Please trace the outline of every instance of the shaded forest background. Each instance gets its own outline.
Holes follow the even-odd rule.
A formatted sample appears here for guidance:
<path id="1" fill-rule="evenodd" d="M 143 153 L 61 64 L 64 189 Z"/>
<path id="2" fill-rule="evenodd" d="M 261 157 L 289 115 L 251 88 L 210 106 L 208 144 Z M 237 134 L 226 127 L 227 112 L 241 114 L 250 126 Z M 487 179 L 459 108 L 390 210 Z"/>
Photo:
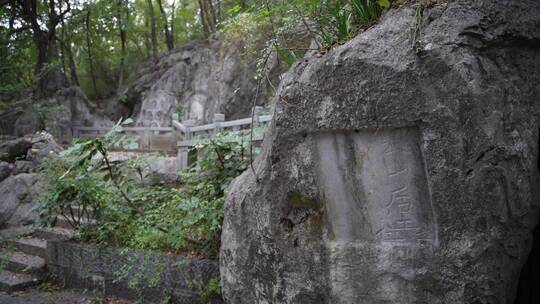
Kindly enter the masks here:
<path id="1" fill-rule="evenodd" d="M 246 59 L 251 60 L 263 57 L 270 50 L 275 50 L 283 61 L 290 65 L 308 50 L 305 41 L 316 41 L 315 49 L 319 49 L 345 41 L 376 20 L 383 10 L 391 6 L 391 0 L 295 0 L 289 1 L 277 0 L 48 0 L 0 0 L 0 107 L 4 107 L 27 88 L 34 88 L 51 67 L 60 67 L 74 85 L 79 85 L 90 98 L 96 100 L 108 98 L 115 95 L 131 78 L 140 63 L 150 59 L 156 59 L 163 54 L 170 52 L 192 40 L 210 38 L 222 39 L 227 43 L 242 43 Z"/>

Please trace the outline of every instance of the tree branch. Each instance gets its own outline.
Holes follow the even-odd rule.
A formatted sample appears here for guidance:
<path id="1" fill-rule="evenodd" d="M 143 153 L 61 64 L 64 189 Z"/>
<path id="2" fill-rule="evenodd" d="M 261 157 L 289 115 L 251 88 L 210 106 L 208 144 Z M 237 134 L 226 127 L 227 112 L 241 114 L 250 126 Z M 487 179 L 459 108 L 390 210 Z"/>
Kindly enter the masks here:
<path id="1" fill-rule="evenodd" d="M 14 0 L 0 0 L 0 8 L 7 4 L 12 3 L 10 2 L 14 2 Z"/>

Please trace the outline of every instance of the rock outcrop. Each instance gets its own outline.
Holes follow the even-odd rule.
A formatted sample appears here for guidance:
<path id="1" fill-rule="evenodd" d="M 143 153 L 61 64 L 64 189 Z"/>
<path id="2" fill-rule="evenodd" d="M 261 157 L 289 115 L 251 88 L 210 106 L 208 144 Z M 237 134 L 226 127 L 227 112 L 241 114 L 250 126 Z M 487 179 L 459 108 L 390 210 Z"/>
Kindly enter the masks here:
<path id="1" fill-rule="evenodd" d="M 539 219 L 538 176 L 540 168 L 538 159 L 540 111 L 540 3 L 530 0 L 469 1 L 439 3 L 423 11 L 422 23 L 415 24 L 416 7 L 411 3 L 387 13 L 379 23 L 346 44 L 322 56 L 307 58 L 296 65 L 285 77 L 278 91 L 279 98 L 273 122 L 253 171 L 248 170 L 232 183 L 226 203 L 220 260 L 222 289 L 227 304 L 275 303 L 382 304 L 513 303 L 521 268 L 527 259 L 532 243 L 532 231 Z"/>
<path id="2" fill-rule="evenodd" d="M 59 142 L 69 142 L 73 135 L 73 128 L 78 126 L 97 127 L 103 127 L 112 126 L 112 122 L 99 110 L 95 104 L 90 101 L 79 87 L 75 86 L 70 86 L 65 88 L 61 88 L 49 97 L 39 101 L 38 107 L 42 117 L 42 122 L 43 128 L 55 136 Z M 27 129 L 28 124 L 26 120 L 31 118 L 35 109 L 29 107 L 25 112 L 15 123 L 15 136 L 22 136 L 32 133 Z M 33 132 L 38 131 L 41 129 L 33 130 Z"/>
<path id="3" fill-rule="evenodd" d="M 112 126 L 111 120 L 91 101 L 87 97 L 79 87 L 70 85 L 65 75 L 58 68 L 54 68 L 43 77 L 39 84 L 40 89 L 33 93 L 29 92 L 23 100 L 11 102 L 9 108 L 4 112 L 0 113 L 0 134 L 9 134 L 18 137 L 27 136 L 43 129 L 54 135 L 59 142 L 67 143 L 72 139 L 73 128 L 79 126 L 92 126 L 101 127 Z"/>
<path id="4" fill-rule="evenodd" d="M 0 161 L 0 228 L 7 227 L 18 227 L 28 225 L 33 223 L 40 217 L 35 209 L 37 205 L 37 200 L 42 192 L 43 185 L 39 182 L 39 172 L 40 166 L 50 154 L 58 153 L 61 149 L 52 138 L 50 135 L 40 134 L 8 141 L 0 145 L 0 155 L 8 155 L 1 159 L 7 161 Z"/>
<path id="5" fill-rule="evenodd" d="M 36 205 L 35 199 L 37 198 L 37 194 L 34 188 L 38 175 L 34 173 L 23 173 L 17 175 L 11 176 L 0 183 L 0 195 L 3 199 L 0 203 L 0 227 L 7 226 L 13 226 L 17 227 L 32 224 L 38 219 L 38 214 L 33 210 Z"/>
<path id="6" fill-rule="evenodd" d="M 127 103 L 135 107 L 134 113 L 137 118 L 137 124 L 144 126 L 171 126 L 171 114 L 176 113 L 176 106 L 185 107 L 188 116 L 192 119 L 203 121 L 211 121 L 215 113 L 224 113 L 228 120 L 248 115 L 253 99 L 256 95 L 257 83 L 254 78 L 256 73 L 256 62 L 244 62 L 241 43 L 225 45 L 223 41 L 211 39 L 207 41 L 198 41 L 192 42 L 171 54 L 161 57 L 158 62 L 151 61 L 145 64 L 139 71 L 140 77 L 128 86 L 124 94 Z M 262 85 L 257 103 L 262 104 L 268 99 L 269 87 L 265 80 Z M 280 68 L 275 62 L 271 70 L 272 80 L 277 83 L 277 78 Z"/>
<path id="7" fill-rule="evenodd" d="M 18 159 L 26 157 L 27 152 L 32 146 L 32 140 L 27 137 L 22 137 L 0 143 L 0 161 L 3 161 L 13 163 Z"/>
<path id="8" fill-rule="evenodd" d="M 1 161 L 0 162 L 0 182 L 1 182 L 5 179 L 10 176 L 13 170 L 13 165 L 8 163 L 9 162 Z"/>

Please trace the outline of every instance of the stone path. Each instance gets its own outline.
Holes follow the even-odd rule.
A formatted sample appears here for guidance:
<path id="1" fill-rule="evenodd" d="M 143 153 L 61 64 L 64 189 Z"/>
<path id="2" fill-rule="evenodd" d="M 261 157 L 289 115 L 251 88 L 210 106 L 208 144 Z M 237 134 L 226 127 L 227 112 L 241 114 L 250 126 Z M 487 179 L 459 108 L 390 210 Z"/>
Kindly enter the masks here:
<path id="1" fill-rule="evenodd" d="M 3 248 L 0 248 L 0 292 L 12 292 L 21 291 L 40 284 L 46 275 L 45 263 L 46 245 L 48 240 L 68 237 L 72 232 L 62 228 L 43 228 L 35 230 L 31 235 L 18 238 L 11 238 L 3 244 Z"/>
<path id="2" fill-rule="evenodd" d="M 0 231 L 0 292 L 13 292 L 22 291 L 28 288 L 36 286 L 42 282 L 46 275 L 45 255 L 46 256 L 47 241 L 59 239 L 67 239 L 73 236 L 75 232 L 66 218 L 58 217 L 55 228 L 39 228 L 34 230 L 30 233 L 21 233 L 17 231 Z M 77 219 L 77 221 L 84 222 L 84 219 Z M 77 214 L 83 214 L 79 210 Z M 86 218 L 86 222 L 92 220 Z"/>
<path id="3" fill-rule="evenodd" d="M 130 301 L 112 298 L 103 298 L 87 292 L 67 291 L 57 287 L 46 284 L 41 285 L 46 277 L 46 265 L 45 260 L 48 241 L 60 239 L 68 239 L 74 236 L 75 232 L 66 218 L 58 217 L 54 228 L 13 228 L 0 231 L 0 304 L 132 304 Z M 75 218 L 78 223 L 94 223 L 92 210 L 81 210 L 76 205 L 72 211 L 81 218 Z M 83 213 L 89 216 L 82 217 Z"/>
<path id="4" fill-rule="evenodd" d="M 51 291 L 30 290 L 20 293 L 14 293 L 9 295 L 0 293 L 0 303 L 3 304 L 131 304 L 132 302 L 110 298 L 106 299 L 87 293 L 84 293 L 72 291 Z"/>

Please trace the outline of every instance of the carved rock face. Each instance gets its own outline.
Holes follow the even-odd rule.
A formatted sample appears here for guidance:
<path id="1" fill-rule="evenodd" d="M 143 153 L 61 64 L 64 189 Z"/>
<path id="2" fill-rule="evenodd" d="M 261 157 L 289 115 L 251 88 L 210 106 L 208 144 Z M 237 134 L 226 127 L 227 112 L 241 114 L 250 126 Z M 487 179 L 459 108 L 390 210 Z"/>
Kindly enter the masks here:
<path id="1" fill-rule="evenodd" d="M 255 175 L 250 169 L 232 183 L 226 203 L 220 260 L 223 292 L 227 303 L 326 303 L 331 304 L 426 303 L 513 303 L 519 275 L 531 248 L 533 230 L 538 221 L 538 149 L 540 102 L 540 4 L 533 1 L 457 1 L 426 8 L 418 40 L 413 43 L 409 30 L 415 15 L 414 7 L 405 6 L 387 13 L 380 23 L 345 45 L 320 58 L 308 58 L 293 68 L 285 77 L 278 92 L 280 98 L 271 128 L 266 137 L 262 154 L 255 163 Z"/>
<path id="2" fill-rule="evenodd" d="M 171 115 L 176 112 L 177 106 L 183 107 L 190 120 L 197 120 L 201 123 L 211 122 L 215 113 L 224 113 L 228 120 L 232 119 L 243 118 L 249 115 L 255 93 L 256 82 L 254 78 L 256 67 L 256 62 L 242 62 L 243 45 L 239 44 L 225 44 L 217 40 L 210 40 L 206 42 L 193 42 L 170 54 L 161 58 L 157 63 L 151 62 L 141 70 L 141 76 L 132 84 L 128 88 L 126 92 L 127 99 L 134 103 L 140 103 L 140 109 L 137 113 L 137 124 L 143 126 L 171 126 Z M 259 95 L 257 105 L 265 102 L 270 88 L 264 82 Z M 158 111 L 164 114 L 160 116 L 154 114 Z"/>

